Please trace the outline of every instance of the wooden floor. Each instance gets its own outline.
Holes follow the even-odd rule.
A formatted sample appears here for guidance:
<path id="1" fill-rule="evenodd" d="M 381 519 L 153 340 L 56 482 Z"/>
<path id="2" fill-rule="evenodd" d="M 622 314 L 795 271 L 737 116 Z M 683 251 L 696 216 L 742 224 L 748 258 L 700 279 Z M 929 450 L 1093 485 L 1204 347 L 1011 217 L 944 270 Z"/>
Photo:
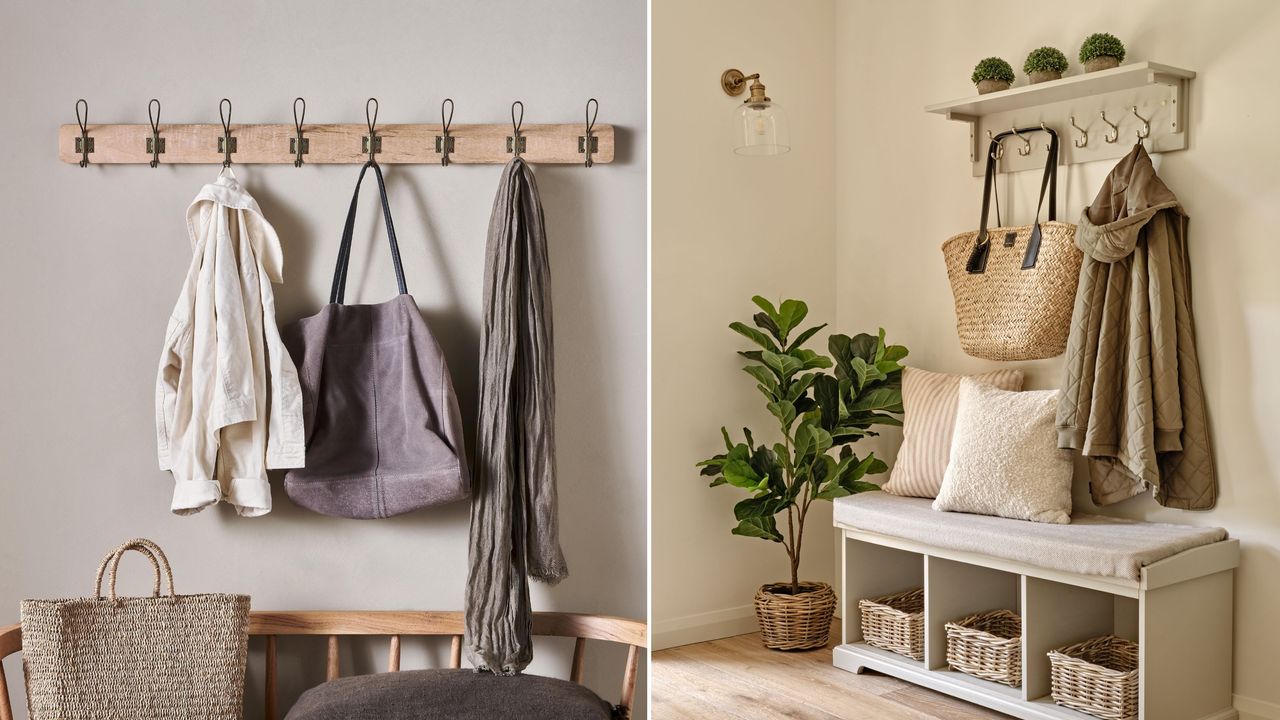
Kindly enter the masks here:
<path id="1" fill-rule="evenodd" d="M 759 720 L 767 718 L 790 718 L 808 720 L 975 720 L 1004 719 L 1008 716 L 871 671 L 858 675 L 833 667 L 830 646 L 839 643 L 838 620 L 831 632 L 832 642 L 826 649 L 803 652 L 782 652 L 767 650 L 756 633 L 653 652 L 652 659 L 652 716 L 654 720 Z"/>

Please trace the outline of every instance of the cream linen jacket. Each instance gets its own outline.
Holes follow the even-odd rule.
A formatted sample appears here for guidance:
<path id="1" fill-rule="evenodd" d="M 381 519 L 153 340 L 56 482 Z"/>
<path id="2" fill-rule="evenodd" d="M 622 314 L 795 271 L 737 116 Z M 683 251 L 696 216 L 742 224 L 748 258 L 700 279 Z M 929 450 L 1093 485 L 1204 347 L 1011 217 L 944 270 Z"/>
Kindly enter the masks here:
<path id="1" fill-rule="evenodd" d="M 295 367 L 282 343 L 276 325 L 272 283 L 282 282 L 282 255 L 278 235 L 263 216 L 257 204 L 227 169 L 214 182 L 204 187 L 187 210 L 187 221 L 193 256 L 182 291 L 170 318 L 159 366 L 156 395 L 159 465 L 175 477 L 172 511 L 185 516 L 225 499 L 243 516 L 259 516 L 271 511 L 271 494 L 266 472 L 268 468 L 295 468 L 304 466 L 304 442 L 301 393 Z"/>

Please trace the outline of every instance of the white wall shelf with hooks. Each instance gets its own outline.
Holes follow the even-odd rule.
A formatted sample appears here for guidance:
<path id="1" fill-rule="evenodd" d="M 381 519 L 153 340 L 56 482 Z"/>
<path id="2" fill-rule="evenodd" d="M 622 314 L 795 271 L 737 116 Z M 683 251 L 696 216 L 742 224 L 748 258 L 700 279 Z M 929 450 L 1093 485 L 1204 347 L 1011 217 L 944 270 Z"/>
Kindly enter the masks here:
<path id="1" fill-rule="evenodd" d="M 1043 123 L 1057 131 L 1061 139 L 1061 163 L 1068 164 L 1118 158 L 1128 153 L 1146 123 L 1150 130 L 1145 142 L 1149 152 L 1167 152 L 1186 149 L 1188 145 L 1188 87 L 1196 72 L 1153 62 L 1137 62 L 1107 70 L 1069 76 L 1057 80 L 926 106 L 925 111 L 969 124 L 969 154 L 975 177 L 983 174 L 989 131 L 994 134 L 1016 127 L 1034 126 Z M 1034 134 L 1032 153 L 1021 156 L 1017 139 L 1006 140 L 997 171 L 1008 172 L 1042 168 L 1049 138 L 1041 133 Z"/>

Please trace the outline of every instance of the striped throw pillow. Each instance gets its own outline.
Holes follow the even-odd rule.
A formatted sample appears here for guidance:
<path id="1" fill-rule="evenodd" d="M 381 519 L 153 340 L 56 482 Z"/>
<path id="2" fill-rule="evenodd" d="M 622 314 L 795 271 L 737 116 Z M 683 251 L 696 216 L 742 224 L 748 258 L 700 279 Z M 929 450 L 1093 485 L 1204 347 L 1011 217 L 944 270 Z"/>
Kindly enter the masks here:
<path id="1" fill-rule="evenodd" d="M 904 496 L 935 498 L 942 484 L 948 463 L 959 399 L 960 380 L 966 376 L 933 372 L 906 366 L 902 378 L 904 412 L 903 441 L 889 479 L 882 489 L 888 493 Z M 1023 383 L 1023 373 L 1019 370 L 1001 370 L 968 377 L 1004 390 L 1021 391 Z"/>

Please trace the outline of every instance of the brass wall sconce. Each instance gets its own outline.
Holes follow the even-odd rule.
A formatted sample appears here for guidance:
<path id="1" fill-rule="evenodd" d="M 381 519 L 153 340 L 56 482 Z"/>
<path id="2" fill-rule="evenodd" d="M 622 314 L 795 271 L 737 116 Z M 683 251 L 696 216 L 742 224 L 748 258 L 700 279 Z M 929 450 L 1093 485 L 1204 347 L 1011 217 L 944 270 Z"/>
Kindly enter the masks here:
<path id="1" fill-rule="evenodd" d="M 747 81 L 751 80 L 749 97 L 734 111 L 733 130 L 733 147 L 735 153 L 743 155 L 778 155 L 791 151 L 789 131 L 784 110 L 765 94 L 766 89 L 758 73 L 747 76 L 737 69 L 729 69 L 723 72 L 720 79 L 721 87 L 727 95 L 737 97 L 749 88 Z"/>

